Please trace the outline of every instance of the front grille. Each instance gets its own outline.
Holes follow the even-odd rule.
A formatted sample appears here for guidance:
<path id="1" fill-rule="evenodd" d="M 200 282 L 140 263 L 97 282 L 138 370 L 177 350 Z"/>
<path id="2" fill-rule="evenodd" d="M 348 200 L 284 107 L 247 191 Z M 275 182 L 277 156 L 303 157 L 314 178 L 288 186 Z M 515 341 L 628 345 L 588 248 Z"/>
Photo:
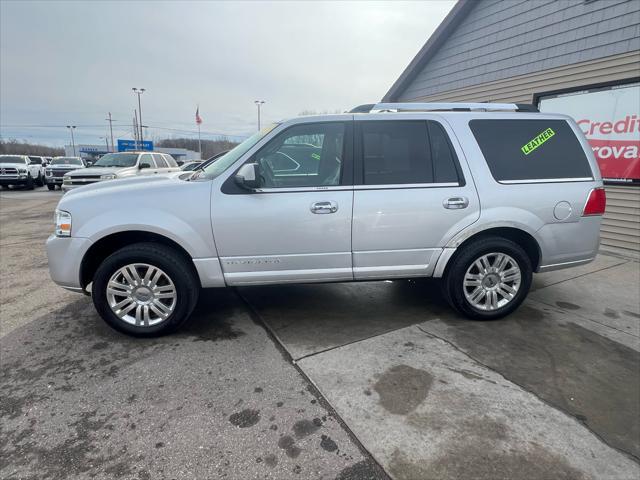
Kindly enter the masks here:
<path id="1" fill-rule="evenodd" d="M 62 177 L 70 170 L 52 170 L 51 172 L 51 176 L 56 177 Z"/>
<path id="2" fill-rule="evenodd" d="M 15 176 L 18 174 L 18 170 L 15 168 L 10 168 L 12 167 L 4 168 L 4 167 L 0 169 L 0 175 L 8 175 Z"/>
<path id="3" fill-rule="evenodd" d="M 85 185 L 93 183 L 100 181 L 100 175 L 87 175 L 82 177 L 78 176 L 67 177 L 69 178 L 63 181 L 67 185 Z"/>

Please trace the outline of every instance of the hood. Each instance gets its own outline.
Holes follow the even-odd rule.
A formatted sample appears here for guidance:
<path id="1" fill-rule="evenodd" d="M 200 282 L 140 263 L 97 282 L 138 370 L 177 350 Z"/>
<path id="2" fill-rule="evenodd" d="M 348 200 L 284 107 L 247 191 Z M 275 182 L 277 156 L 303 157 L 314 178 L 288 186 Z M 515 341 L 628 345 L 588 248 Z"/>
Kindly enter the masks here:
<path id="1" fill-rule="evenodd" d="M 80 176 L 91 175 L 97 175 L 118 174 L 130 170 L 135 171 L 136 167 L 89 167 L 87 168 L 82 168 L 78 171 L 70 172 L 69 175 L 71 176 L 75 176 L 82 175 Z"/>
<path id="2" fill-rule="evenodd" d="M 87 169 L 83 166 L 74 165 L 70 164 L 62 164 L 52 165 L 50 164 L 46 166 L 47 169 L 64 170 L 85 170 Z"/>
<path id="3" fill-rule="evenodd" d="M 101 181 L 73 189 L 64 194 L 64 198 L 70 196 L 74 196 L 89 192 L 110 193 L 111 191 L 118 192 L 134 189 L 139 190 L 146 185 L 151 184 L 156 185 L 160 183 L 169 184 L 174 184 L 182 181 L 177 178 L 172 178 L 165 175 L 142 175 L 140 176 L 133 176 L 125 178 Z M 82 174 L 94 169 L 92 168 L 82 169 Z M 107 168 L 108 169 L 95 169 L 96 170 L 116 170 Z"/>
<path id="4" fill-rule="evenodd" d="M 26 170 L 27 169 L 27 165 L 23 163 L 8 163 L 0 162 L 0 168 L 21 168 Z"/>

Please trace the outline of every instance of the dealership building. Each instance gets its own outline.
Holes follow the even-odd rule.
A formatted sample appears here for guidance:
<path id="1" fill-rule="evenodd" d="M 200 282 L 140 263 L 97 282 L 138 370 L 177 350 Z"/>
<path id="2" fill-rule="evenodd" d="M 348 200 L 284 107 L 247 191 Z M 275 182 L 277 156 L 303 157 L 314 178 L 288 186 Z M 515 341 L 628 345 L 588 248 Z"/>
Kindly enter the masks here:
<path id="1" fill-rule="evenodd" d="M 608 200 L 601 233 L 602 245 L 640 252 L 640 0 L 460 0 L 383 98 L 384 102 L 500 102 L 534 103 L 541 111 L 569 114 L 576 120 L 590 142 L 604 178 Z"/>
<path id="2" fill-rule="evenodd" d="M 102 156 L 113 151 L 105 144 L 79 144 L 75 145 L 65 145 L 65 155 L 70 156 L 78 156 L 88 161 L 94 162 Z M 145 150 L 152 150 L 156 152 L 170 154 L 176 161 L 183 162 L 194 161 L 200 159 L 200 153 L 182 148 L 154 147 L 153 142 L 145 142 Z M 116 151 L 123 151 L 138 150 L 132 145 L 136 145 L 134 140 L 125 141 L 120 141 L 119 139 Z M 122 148 L 122 144 L 133 146 L 132 147 Z"/>

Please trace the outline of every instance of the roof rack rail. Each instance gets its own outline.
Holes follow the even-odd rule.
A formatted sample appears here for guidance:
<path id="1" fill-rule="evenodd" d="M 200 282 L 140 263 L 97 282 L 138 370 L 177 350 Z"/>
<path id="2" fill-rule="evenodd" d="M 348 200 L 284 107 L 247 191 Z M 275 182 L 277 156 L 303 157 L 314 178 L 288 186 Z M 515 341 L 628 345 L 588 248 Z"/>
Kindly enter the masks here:
<path id="1" fill-rule="evenodd" d="M 419 103 L 409 102 L 407 103 L 379 103 L 372 106 L 367 112 L 386 112 L 392 111 L 399 112 L 422 111 L 505 111 L 528 112 L 537 112 L 539 111 L 534 105 L 517 103 Z M 353 109 L 350 113 L 366 112 L 366 108 L 371 106 L 369 104 L 359 106 Z"/>

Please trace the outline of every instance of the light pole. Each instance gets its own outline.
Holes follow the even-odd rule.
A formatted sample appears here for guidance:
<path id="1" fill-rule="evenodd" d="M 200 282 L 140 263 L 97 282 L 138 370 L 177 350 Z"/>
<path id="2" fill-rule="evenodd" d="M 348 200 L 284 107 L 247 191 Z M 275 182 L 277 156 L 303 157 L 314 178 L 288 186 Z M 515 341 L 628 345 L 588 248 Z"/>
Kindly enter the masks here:
<path id="1" fill-rule="evenodd" d="M 113 132 L 112 127 L 112 117 L 111 112 L 108 112 L 108 118 L 106 119 L 109 123 L 110 132 L 111 142 L 111 151 L 115 151 L 114 144 Z"/>
<path id="2" fill-rule="evenodd" d="M 138 105 L 139 123 L 140 127 L 139 128 L 139 132 L 141 147 L 142 150 L 144 150 L 143 136 L 142 125 L 143 124 L 142 120 L 141 103 L 141 98 L 140 100 L 141 95 L 145 92 L 145 88 L 139 88 L 133 87 L 132 90 L 138 97 Z"/>
<path id="3" fill-rule="evenodd" d="M 77 126 L 73 126 L 67 125 L 66 128 L 70 129 L 71 137 L 73 151 L 73 155 L 75 158 L 76 154 L 75 144 L 73 131 L 76 127 Z"/>
<path id="4" fill-rule="evenodd" d="M 260 131 L 261 127 L 261 105 L 265 103 L 267 103 L 263 100 L 255 100 L 254 103 L 255 103 L 257 107 L 258 123 L 258 131 Z"/>

